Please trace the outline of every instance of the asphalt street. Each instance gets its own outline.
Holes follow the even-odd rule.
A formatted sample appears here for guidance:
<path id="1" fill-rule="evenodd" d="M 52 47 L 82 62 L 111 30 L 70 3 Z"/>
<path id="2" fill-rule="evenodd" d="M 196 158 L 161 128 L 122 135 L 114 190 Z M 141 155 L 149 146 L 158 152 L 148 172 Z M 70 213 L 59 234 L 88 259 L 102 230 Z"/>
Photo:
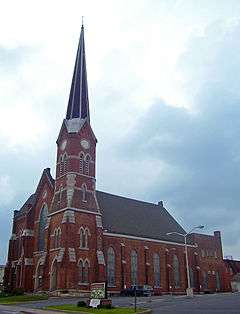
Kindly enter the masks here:
<path id="1" fill-rule="evenodd" d="M 203 313 L 210 314 L 240 314 L 240 293 L 236 293 L 232 294 L 229 293 L 225 294 L 197 295 L 192 298 L 188 298 L 185 296 L 158 296 L 137 298 L 137 306 L 143 308 L 151 308 L 153 314 L 158 313 L 163 313 L 199 314 Z M 49 300 L 27 303 L 16 306 L 6 306 L 0 305 L 0 314 L 15 314 L 30 313 L 39 314 L 43 313 L 48 314 L 40 309 L 48 305 L 67 304 L 75 304 L 80 298 L 50 298 Z M 134 298 L 128 297 L 113 297 L 113 306 L 129 306 L 133 307 L 134 303 Z"/>

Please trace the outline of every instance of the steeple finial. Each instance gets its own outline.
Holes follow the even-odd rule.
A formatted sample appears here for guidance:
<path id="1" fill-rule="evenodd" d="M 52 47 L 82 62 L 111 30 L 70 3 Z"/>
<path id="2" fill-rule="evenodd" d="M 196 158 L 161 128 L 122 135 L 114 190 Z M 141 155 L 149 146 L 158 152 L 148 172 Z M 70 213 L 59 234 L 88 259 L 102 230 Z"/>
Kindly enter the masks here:
<path id="1" fill-rule="evenodd" d="M 90 120 L 89 109 L 88 91 L 87 76 L 86 66 L 85 51 L 84 33 L 83 20 L 83 16 L 82 19 L 82 24 L 80 37 L 79 42 L 73 75 L 67 111 L 66 119 L 78 118 Z"/>

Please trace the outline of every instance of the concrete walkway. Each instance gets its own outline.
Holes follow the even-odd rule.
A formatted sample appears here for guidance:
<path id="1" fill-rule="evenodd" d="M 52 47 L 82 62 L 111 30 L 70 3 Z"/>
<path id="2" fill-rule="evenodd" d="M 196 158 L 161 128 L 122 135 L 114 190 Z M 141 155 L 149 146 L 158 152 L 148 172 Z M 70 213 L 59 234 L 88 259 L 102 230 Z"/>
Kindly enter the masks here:
<path id="1" fill-rule="evenodd" d="M 11 313 L 28 314 L 59 314 L 59 311 L 54 311 L 38 309 L 29 308 L 16 305 L 0 305 L 0 313 Z"/>

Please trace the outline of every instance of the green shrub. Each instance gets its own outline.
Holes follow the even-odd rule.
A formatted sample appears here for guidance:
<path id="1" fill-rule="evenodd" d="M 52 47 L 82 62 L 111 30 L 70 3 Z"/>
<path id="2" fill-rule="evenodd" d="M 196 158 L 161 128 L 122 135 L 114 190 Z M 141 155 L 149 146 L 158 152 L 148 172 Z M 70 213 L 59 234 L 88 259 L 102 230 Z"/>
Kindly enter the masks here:
<path id="1" fill-rule="evenodd" d="M 80 301 L 77 303 L 77 307 L 86 307 L 87 305 L 85 301 Z"/>
<path id="2" fill-rule="evenodd" d="M 99 305 L 98 308 L 107 309 L 113 309 L 114 308 L 111 304 L 107 304 L 105 305 Z"/>
<path id="3" fill-rule="evenodd" d="M 0 291 L 0 298 L 6 297 L 10 294 L 6 294 L 8 293 L 2 291 L 1 293 Z"/>
<path id="4" fill-rule="evenodd" d="M 21 288 L 16 288 L 12 291 L 12 295 L 15 296 L 24 295 L 24 290 Z"/>

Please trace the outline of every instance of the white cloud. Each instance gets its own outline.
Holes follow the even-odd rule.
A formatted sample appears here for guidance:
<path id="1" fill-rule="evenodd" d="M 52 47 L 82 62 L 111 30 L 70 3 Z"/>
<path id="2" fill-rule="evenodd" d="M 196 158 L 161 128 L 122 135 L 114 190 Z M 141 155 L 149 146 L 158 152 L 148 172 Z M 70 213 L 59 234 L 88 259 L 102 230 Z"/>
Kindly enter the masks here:
<path id="1" fill-rule="evenodd" d="M 3 148 L 0 155 L 0 162 L 5 165 L 5 171 L 13 176 L 13 159 L 16 166 L 16 182 L 21 182 L 21 177 L 25 175 L 24 188 L 32 191 L 24 191 L 24 195 L 34 191 L 33 182 L 37 182 L 35 175 L 43 165 L 47 167 L 50 160 L 55 161 L 55 142 L 60 125 L 65 113 L 81 23 L 81 15 L 85 16 L 85 34 L 90 95 L 91 119 L 100 147 L 98 154 L 98 185 L 102 186 L 120 193 L 125 193 L 127 187 L 136 197 L 145 194 L 149 200 L 148 188 L 151 183 L 173 188 L 168 183 L 167 176 L 182 179 L 182 167 L 171 168 L 169 159 L 164 162 L 157 160 L 153 163 L 156 171 L 151 171 L 146 175 L 139 177 L 138 186 L 133 192 L 135 178 L 141 174 L 144 164 L 143 160 L 123 163 L 122 156 L 113 155 L 118 153 L 114 144 L 118 145 L 123 137 L 134 130 L 136 119 L 144 116 L 156 99 L 162 99 L 169 105 L 188 107 L 192 106 L 192 97 L 199 83 L 195 76 L 177 66 L 179 57 L 188 48 L 187 43 L 190 36 L 195 37 L 200 34 L 204 36 L 207 25 L 219 20 L 230 25 L 235 23 L 240 13 L 240 1 L 203 0 L 199 2 L 188 0 L 120 0 L 86 1 L 76 0 L 8 1 L 0 0 L 0 46 L 6 53 L 2 56 L 0 48 L 0 143 Z M 11 181 L 8 176 L 4 176 L 5 191 L 11 191 Z M 0 191 L 2 200 L 12 199 L 14 194 Z M 198 67 L 197 72 L 202 80 L 207 74 Z M 168 121 L 161 121 L 167 130 L 169 126 Z M 25 156 L 17 157 L 19 152 L 25 152 Z M 32 159 L 33 152 L 38 154 L 38 158 Z M 160 169 L 164 175 L 158 180 Z M 210 51 L 217 42 L 213 41 Z M 110 165 L 105 159 L 111 159 Z M 187 88 L 183 85 L 187 81 Z M 167 141 L 167 137 L 161 140 Z"/>
<path id="2" fill-rule="evenodd" d="M 10 204 L 13 200 L 15 196 L 15 191 L 13 186 L 13 182 L 10 177 L 11 176 L 5 175 L 1 175 L 0 178 L 0 198 L 1 206 L 6 206 Z M 1 211 L 4 211 L 4 208 L 1 208 Z"/>

